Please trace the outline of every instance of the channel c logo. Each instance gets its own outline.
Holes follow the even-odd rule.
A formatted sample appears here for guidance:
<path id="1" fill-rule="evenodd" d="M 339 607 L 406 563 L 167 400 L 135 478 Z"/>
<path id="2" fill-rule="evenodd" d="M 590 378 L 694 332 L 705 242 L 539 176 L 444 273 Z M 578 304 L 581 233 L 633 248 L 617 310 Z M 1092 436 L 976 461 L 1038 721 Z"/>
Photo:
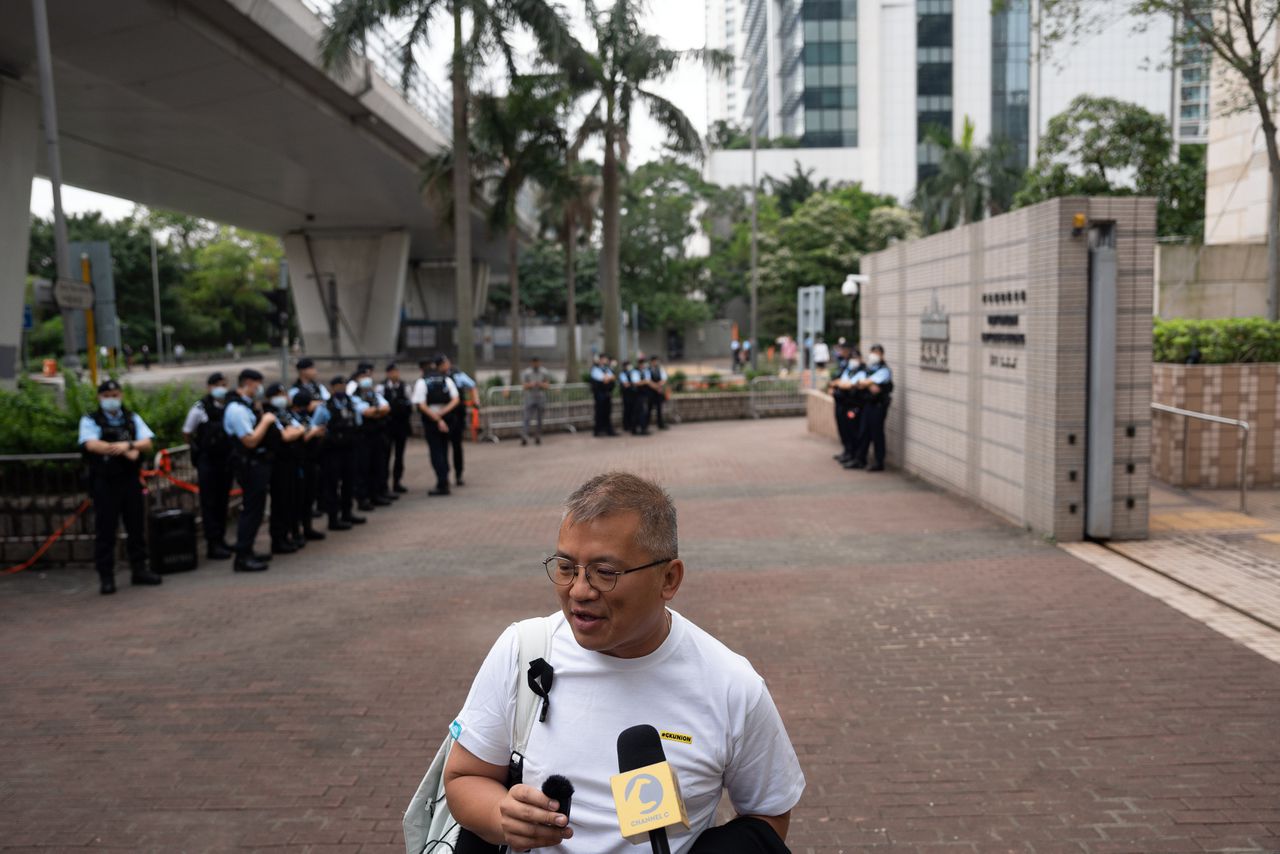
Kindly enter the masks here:
<path id="1" fill-rule="evenodd" d="M 624 790 L 624 798 L 629 805 L 639 805 L 639 815 L 648 815 L 656 811 L 662 804 L 665 798 L 665 792 L 661 781 L 651 774 L 644 773 L 632 777 L 627 783 Z"/>

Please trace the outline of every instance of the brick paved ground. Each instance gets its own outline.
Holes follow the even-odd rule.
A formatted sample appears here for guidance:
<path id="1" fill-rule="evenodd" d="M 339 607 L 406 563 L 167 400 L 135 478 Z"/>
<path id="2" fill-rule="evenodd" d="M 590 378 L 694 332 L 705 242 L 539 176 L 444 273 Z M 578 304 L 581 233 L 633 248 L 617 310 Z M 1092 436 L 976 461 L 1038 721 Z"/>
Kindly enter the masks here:
<path id="1" fill-rule="evenodd" d="M 831 444 L 807 435 L 801 419 L 687 425 L 644 440 L 554 436 L 541 449 L 510 443 L 471 450 L 469 484 L 446 502 L 416 492 L 360 529 L 276 564 L 261 576 L 234 576 L 224 564 L 102 600 L 89 572 L 26 573 L 0 580 L 0 719 L 0 849 L 97 848 L 137 851 L 397 852 L 401 812 L 494 636 L 512 619 L 554 608 L 551 589 L 536 562 L 553 543 L 560 497 L 589 474 L 618 465 L 661 477 L 678 499 L 688 576 L 676 607 L 750 657 L 768 680 L 799 751 L 810 785 L 792 823 L 795 852 L 1139 852 L 1280 850 L 1280 667 L 1112 577 L 976 509 L 897 475 L 845 472 L 830 462 Z M 425 489 L 423 450 L 416 449 L 414 486 Z"/>

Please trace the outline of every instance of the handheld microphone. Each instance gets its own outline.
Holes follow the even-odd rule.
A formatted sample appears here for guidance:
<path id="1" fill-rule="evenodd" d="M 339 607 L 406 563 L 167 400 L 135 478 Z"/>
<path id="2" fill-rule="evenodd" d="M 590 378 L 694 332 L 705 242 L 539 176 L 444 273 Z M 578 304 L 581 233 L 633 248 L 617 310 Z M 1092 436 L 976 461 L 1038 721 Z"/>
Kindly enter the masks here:
<path id="1" fill-rule="evenodd" d="M 653 854 L 670 854 L 666 827 L 681 826 L 688 831 L 689 823 L 674 770 L 666 760 L 660 737 L 652 725 L 637 725 L 621 732 L 617 742 L 620 773 L 610 778 L 622 836 L 633 844 L 638 844 L 648 835 Z"/>
<path id="2" fill-rule="evenodd" d="M 542 793 L 549 798 L 558 802 L 559 806 L 559 812 L 568 819 L 570 815 L 571 800 L 574 790 L 572 783 L 565 777 L 561 775 L 551 775 L 544 782 L 541 788 Z"/>

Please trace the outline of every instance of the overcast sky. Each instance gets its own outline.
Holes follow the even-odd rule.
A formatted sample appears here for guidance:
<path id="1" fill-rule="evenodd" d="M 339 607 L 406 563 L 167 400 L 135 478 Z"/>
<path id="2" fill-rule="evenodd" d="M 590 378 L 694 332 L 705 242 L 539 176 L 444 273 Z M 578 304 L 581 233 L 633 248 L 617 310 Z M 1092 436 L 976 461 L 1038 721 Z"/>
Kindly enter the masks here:
<path id="1" fill-rule="evenodd" d="M 705 21 L 702 4 L 688 0 L 649 0 L 648 29 L 661 37 L 670 48 L 683 49 L 702 47 L 705 43 Z M 663 83 L 653 87 L 659 94 L 671 100 L 685 112 L 699 129 L 705 129 L 706 119 L 705 72 L 699 64 L 692 63 L 681 67 Z M 133 207 L 132 201 L 63 185 L 63 206 L 68 214 L 100 210 L 111 220 L 129 215 Z M 660 155 L 663 139 L 655 125 L 644 116 L 634 122 L 632 130 L 632 163 L 641 163 Z M 51 217 L 53 208 L 51 186 L 44 178 L 37 178 L 32 185 L 31 212 L 45 218 Z M 425 64 L 431 75 L 444 85 L 443 62 Z M 583 21 L 577 20 L 575 30 L 585 36 Z M 575 1 L 577 15 L 581 18 L 582 8 Z"/>

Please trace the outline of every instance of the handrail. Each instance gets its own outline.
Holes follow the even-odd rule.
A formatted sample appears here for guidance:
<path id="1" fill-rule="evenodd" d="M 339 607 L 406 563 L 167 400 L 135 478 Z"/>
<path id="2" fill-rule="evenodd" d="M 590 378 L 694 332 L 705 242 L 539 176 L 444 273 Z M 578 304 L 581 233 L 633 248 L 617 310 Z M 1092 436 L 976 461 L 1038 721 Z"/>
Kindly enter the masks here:
<path id="1" fill-rule="evenodd" d="M 1240 512 L 1247 513 L 1247 473 L 1246 468 L 1248 440 L 1250 433 L 1250 427 L 1247 421 L 1207 413 L 1203 413 L 1179 408 L 1159 403 L 1151 402 L 1151 409 L 1192 419 L 1238 427 L 1242 432 L 1242 439 L 1239 452 L 1238 471 L 1240 495 L 1239 502 Z M 1189 421 L 1183 421 L 1183 473 L 1182 480 L 1185 487 L 1187 481 L 1187 473 L 1189 426 Z"/>

